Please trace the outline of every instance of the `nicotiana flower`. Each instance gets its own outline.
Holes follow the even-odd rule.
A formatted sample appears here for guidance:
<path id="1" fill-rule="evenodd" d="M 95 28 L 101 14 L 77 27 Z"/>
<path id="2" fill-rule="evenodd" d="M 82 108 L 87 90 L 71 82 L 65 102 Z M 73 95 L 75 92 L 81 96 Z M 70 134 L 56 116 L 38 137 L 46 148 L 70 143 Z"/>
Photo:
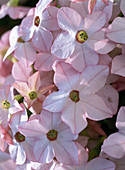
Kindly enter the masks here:
<path id="1" fill-rule="evenodd" d="M 35 158 L 33 152 L 33 148 L 35 140 L 24 136 L 24 135 L 19 132 L 18 128 L 21 124 L 22 125 L 27 122 L 28 119 L 27 112 L 23 104 L 21 105 L 23 110 L 14 114 L 14 116 L 13 114 L 9 123 L 10 127 L 11 127 L 12 135 L 13 145 L 9 145 L 9 150 L 11 158 L 13 159 L 16 164 L 21 165 L 25 163 L 27 157 L 30 160 L 35 161 Z"/>
<path id="2" fill-rule="evenodd" d="M 35 101 L 39 99 L 39 102 L 40 100 L 42 104 L 43 101 L 42 99 L 41 101 L 42 95 L 44 99 L 43 93 L 44 94 L 48 91 L 52 89 L 54 86 L 55 85 L 50 85 L 45 87 L 41 87 L 41 85 L 40 74 L 38 70 L 37 72 L 33 74 L 33 75 L 29 77 L 27 82 L 15 82 L 13 85 L 18 92 L 24 97 L 25 101 L 28 106 L 29 109 Z"/>
<path id="3" fill-rule="evenodd" d="M 87 126 L 87 122 L 86 118 L 88 118 L 94 120 L 101 120 L 110 117 L 112 117 L 116 112 L 114 108 L 112 110 L 112 104 L 117 106 L 118 102 L 118 97 L 117 92 L 113 89 L 113 93 L 108 96 L 108 92 L 109 90 L 104 88 L 107 79 L 109 72 L 109 70 L 107 66 L 101 65 L 95 65 L 97 66 L 92 65 L 85 68 L 83 72 L 80 73 L 76 71 L 72 68 L 70 64 L 67 64 L 63 62 L 58 62 L 55 69 L 54 82 L 55 83 L 59 90 L 59 91 L 51 93 L 44 101 L 43 104 L 43 108 L 44 108 L 52 112 L 57 112 L 62 111 L 62 115 L 61 117 L 64 122 L 69 126 L 74 134 L 78 134 L 81 131 Z M 116 97 L 115 101 L 113 100 L 114 96 Z M 98 93 L 100 89 L 102 92 Z M 104 91 L 101 89 L 103 88 L 106 90 L 104 90 Z M 111 102 L 107 101 L 110 100 Z M 110 99 L 107 98 L 109 97 Z"/>
<path id="4" fill-rule="evenodd" d="M 14 87 L 9 85 L 7 86 L 6 86 L 0 89 L 0 118 L 1 124 L 3 127 L 7 127 L 8 123 L 8 122 L 10 119 L 11 114 L 13 114 L 17 112 L 22 110 L 22 108 L 19 104 L 17 100 L 14 99 L 14 94 L 13 94 L 14 92 L 13 91 Z"/>
<path id="5" fill-rule="evenodd" d="M 13 19 L 20 19 L 24 17 L 28 12 L 30 8 L 21 6 L 18 6 L 18 1 L 20 0 L 11 0 L 7 3 L 2 5 L 0 9 L 0 19 L 6 16 L 7 15 L 8 15 Z"/>
<path id="6" fill-rule="evenodd" d="M 15 26 L 12 30 L 10 34 L 10 39 L 9 37 L 10 43 L 10 48 L 8 49 L 6 54 L 5 55 L 3 60 L 5 60 L 13 51 L 16 58 L 17 59 L 22 62 L 26 65 L 29 66 L 34 63 L 34 62 L 36 59 L 36 52 L 35 50 L 29 41 L 25 41 L 22 39 L 26 36 L 24 35 L 20 32 L 20 28 L 19 26 Z"/>
<path id="7" fill-rule="evenodd" d="M 90 15 L 88 15 L 83 19 L 80 15 L 79 13 L 72 9 L 67 7 L 62 7 L 58 12 L 57 17 L 60 28 L 66 32 L 64 32 L 60 33 L 55 40 L 52 46 L 52 53 L 59 58 L 64 59 L 68 58 L 67 62 L 71 63 L 73 67 L 79 71 L 83 71 L 86 65 L 97 64 L 99 58 L 97 53 L 104 54 L 105 54 L 111 51 L 115 46 L 115 44 L 110 41 L 106 38 L 105 33 L 106 29 L 102 29 L 102 28 L 106 22 L 106 16 L 104 12 L 98 11 L 95 12 Z"/>
<path id="8" fill-rule="evenodd" d="M 36 142 L 34 146 L 34 154 L 37 161 L 37 162 L 44 163 L 49 163 L 53 160 L 54 156 L 60 162 L 66 164 L 70 164 L 74 165 L 78 164 L 78 151 L 74 141 L 73 143 L 73 140 L 77 139 L 78 136 L 77 135 L 73 135 L 70 129 L 61 119 L 61 113 L 52 113 L 48 111 L 44 110 L 43 110 L 40 115 L 37 115 L 37 119 L 34 119 L 30 120 L 22 126 L 20 126 L 19 130 L 21 133 L 27 137 L 36 139 Z"/>
<path id="9" fill-rule="evenodd" d="M 119 131 L 115 133 L 110 135 L 107 139 L 105 139 L 103 144 L 102 147 L 102 151 L 109 155 L 110 156 L 114 158 L 118 158 L 118 159 L 123 157 L 124 155 L 125 157 L 125 107 L 121 107 L 118 113 L 117 121 L 116 122 L 116 126 L 119 130 Z"/>
<path id="10" fill-rule="evenodd" d="M 28 35 L 25 38 L 25 40 L 29 40 L 32 39 L 32 42 L 36 49 L 36 50 L 45 52 L 49 51 L 50 48 L 52 44 L 53 38 L 52 33 L 48 30 L 54 31 L 59 29 L 57 22 L 56 16 L 57 14 L 58 8 L 54 7 L 51 7 L 51 6 L 47 8 L 47 7 L 50 3 L 53 0 L 40 0 L 37 4 L 35 9 L 34 10 L 34 14 L 30 15 L 30 13 L 22 22 L 21 27 L 24 33 L 24 34 Z"/>

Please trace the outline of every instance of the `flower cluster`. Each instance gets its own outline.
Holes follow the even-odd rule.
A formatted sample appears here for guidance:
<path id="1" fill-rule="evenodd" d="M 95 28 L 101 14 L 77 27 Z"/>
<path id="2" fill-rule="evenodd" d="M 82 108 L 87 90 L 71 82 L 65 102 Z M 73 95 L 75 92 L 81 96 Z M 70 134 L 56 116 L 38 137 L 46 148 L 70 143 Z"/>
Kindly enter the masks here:
<path id="1" fill-rule="evenodd" d="M 7 15 L 13 19 L 22 19 L 20 25 L 16 25 L 10 31 L 6 32 L 1 36 L 0 45 L 0 170 L 6 170 L 10 169 L 17 170 L 102 170 L 124 170 L 125 146 L 125 104 L 122 105 L 119 101 L 119 94 L 125 90 L 125 16 L 125 0 L 120 0 L 115 2 L 111 0 L 39 0 L 35 7 L 31 8 L 29 7 L 19 6 L 19 0 L 9 0 L 5 5 L 5 0 L 0 9 L 0 19 Z M 117 130 L 114 125 L 114 132 L 111 128 L 109 120 L 115 124 L 115 118 Z"/>

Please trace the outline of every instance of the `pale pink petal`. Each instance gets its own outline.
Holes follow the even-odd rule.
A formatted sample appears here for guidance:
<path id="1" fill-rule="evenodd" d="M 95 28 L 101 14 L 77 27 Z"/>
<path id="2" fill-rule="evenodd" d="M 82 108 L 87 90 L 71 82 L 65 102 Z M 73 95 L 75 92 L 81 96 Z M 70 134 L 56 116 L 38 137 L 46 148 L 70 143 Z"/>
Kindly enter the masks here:
<path id="1" fill-rule="evenodd" d="M 59 91 L 57 92 L 52 93 L 44 100 L 43 104 L 43 108 L 52 112 L 58 112 L 62 111 L 62 110 L 65 105 L 67 101 L 67 98 L 69 94 L 69 92 L 67 93 L 62 92 L 64 91 Z"/>
<path id="2" fill-rule="evenodd" d="M 38 49 L 38 51 L 42 51 L 45 52 L 49 51 L 51 47 L 53 39 L 52 33 L 45 29 L 46 28 L 40 27 L 40 29 L 36 29 L 33 35 L 32 42 L 36 49 Z"/>
<path id="3" fill-rule="evenodd" d="M 44 138 L 45 137 L 44 133 L 45 134 L 48 132 L 42 125 L 39 121 L 40 120 L 35 119 L 30 121 L 29 121 L 26 123 L 22 125 L 18 128 L 21 133 L 25 135 L 23 136 L 29 137 Z"/>
<path id="4" fill-rule="evenodd" d="M 70 164 L 77 165 L 78 163 L 78 153 L 77 148 L 75 144 L 75 143 L 63 140 L 64 139 L 59 140 L 61 139 L 57 139 L 53 145 L 54 145 L 54 149 L 57 160 L 62 163 L 66 164 Z"/>
<path id="5" fill-rule="evenodd" d="M 57 63 L 54 77 L 54 82 L 59 89 L 62 90 L 68 91 L 73 89 L 74 87 L 77 83 L 79 79 L 80 74 L 76 71 L 73 69 L 71 65 L 63 62 L 58 62 L 58 65 Z"/>
<path id="6" fill-rule="evenodd" d="M 21 62 L 26 63 L 27 67 L 33 64 L 36 59 L 36 52 L 32 46 L 29 42 L 24 43 L 20 44 L 20 46 L 17 46 L 19 47 L 15 50 L 15 54 L 14 52 L 16 58 Z"/>
<path id="7" fill-rule="evenodd" d="M 48 7 L 44 12 L 43 10 L 42 17 L 43 17 L 42 22 L 42 26 L 46 28 L 47 30 L 52 31 L 56 31 L 60 29 L 58 25 L 57 18 L 57 16 L 58 8 L 54 7 L 55 6 L 52 6 Z"/>
<path id="8" fill-rule="evenodd" d="M 48 71 L 52 70 L 52 66 L 54 62 L 55 62 L 57 58 L 52 54 L 50 52 L 48 53 L 41 53 L 37 54 L 37 55 L 34 67 L 36 70 L 44 71 Z"/>
<path id="9" fill-rule="evenodd" d="M 58 23 L 61 29 L 72 32 L 77 31 L 77 27 L 79 27 L 82 23 L 83 25 L 83 21 L 82 18 L 79 13 L 78 13 L 74 10 L 70 8 L 66 7 L 62 7 L 58 12 L 57 16 L 58 20 Z"/>
<path id="10" fill-rule="evenodd" d="M 99 65 L 95 66 L 90 66 L 86 67 L 86 69 L 81 73 L 80 80 L 79 87 L 81 90 L 80 92 L 83 96 L 87 94 L 92 94 L 90 93 L 96 92 L 102 88 L 105 84 L 109 73 L 109 70 L 107 66 L 102 65 Z"/>
<path id="11" fill-rule="evenodd" d="M 12 145 L 9 146 L 9 150 L 11 158 L 13 159 L 16 164 L 20 165 L 24 164 L 24 163 L 26 159 L 26 157 L 24 149 L 23 150 L 22 145 L 18 144 L 18 146 Z"/>
<path id="12" fill-rule="evenodd" d="M 39 1 L 36 5 L 36 10 L 41 12 L 41 14 L 43 10 L 49 5 L 52 0 L 46 0 L 42 1 L 44 0 L 39 0 Z"/>
<path id="13" fill-rule="evenodd" d="M 79 1 L 79 3 L 75 3 L 73 2 L 75 1 L 71 2 L 70 7 L 76 11 L 80 14 L 82 18 L 85 18 L 88 13 L 88 1 Z"/>
<path id="14" fill-rule="evenodd" d="M 77 139 L 78 137 L 78 135 L 74 135 L 71 131 L 72 130 L 68 127 L 70 126 L 67 126 L 63 121 L 62 123 L 61 117 L 60 113 L 61 114 L 61 112 L 59 113 L 55 113 L 55 116 L 56 118 L 58 114 L 59 116 L 58 117 L 60 117 L 60 122 L 58 122 L 58 126 L 56 125 L 57 123 L 56 121 L 55 124 L 56 122 L 55 127 L 57 126 L 58 135 L 58 139 L 61 140 L 67 139 L 66 140 L 71 142 L 72 141 Z"/>
<path id="15" fill-rule="evenodd" d="M 72 102 L 69 98 L 68 102 L 67 102 L 65 107 L 62 112 L 62 116 L 61 117 L 64 122 L 70 127 L 73 133 L 73 134 L 77 134 L 83 130 L 87 125 L 87 121 L 84 114 L 84 110 L 83 109 L 81 100 L 78 102 L 76 103 Z"/>
<path id="16" fill-rule="evenodd" d="M 55 117 L 59 122 L 58 123 L 60 123 L 59 119 L 57 118 L 60 118 L 60 114 L 58 113 L 57 112 L 54 117 L 54 114 L 48 111 L 43 109 L 39 117 L 40 122 L 48 132 L 50 130 L 53 128 L 53 122 Z M 57 121 L 55 122 L 57 123 Z"/>
<path id="17" fill-rule="evenodd" d="M 104 29 L 102 30 L 101 30 L 95 33 L 91 36 L 89 38 L 87 42 L 88 46 L 98 53 L 102 54 L 106 54 L 113 50 L 116 46 L 116 43 L 113 42 L 108 39 L 105 34 L 106 30 Z"/>
<path id="18" fill-rule="evenodd" d="M 110 108 L 107 107 L 102 98 L 95 94 L 88 96 L 87 95 L 80 99 L 82 103 L 84 109 L 87 117 L 90 119 L 98 121 L 96 120 L 100 120 L 114 116 L 113 115 L 113 114 Z"/>
<path id="19" fill-rule="evenodd" d="M 4 17 L 8 14 L 8 10 L 9 8 L 10 7 L 6 6 L 6 4 L 4 4 L 1 6 L 0 13 L 0 19 Z"/>
<path id="20" fill-rule="evenodd" d="M 12 74 L 14 79 L 17 81 L 27 82 L 28 79 L 32 73 L 32 68 L 30 67 L 28 67 L 21 62 L 17 62 L 15 63 L 14 64 L 12 70 Z"/>
<path id="21" fill-rule="evenodd" d="M 104 25 L 106 21 L 106 16 L 104 12 L 98 11 L 97 12 L 93 12 L 91 15 L 87 15 L 85 18 L 84 26 L 87 31 L 87 34 L 90 35 L 91 35 L 101 29 Z"/>
<path id="22" fill-rule="evenodd" d="M 111 40 L 118 43 L 125 43 L 125 38 L 124 40 L 125 32 L 125 18 L 121 17 L 117 17 L 117 19 L 116 17 L 110 26 L 109 26 L 106 36 Z"/>
<path id="23" fill-rule="evenodd" d="M 34 16 L 32 15 L 30 15 L 26 17 L 22 20 L 21 25 L 22 26 L 20 26 L 25 36 L 24 35 L 23 40 L 27 41 L 31 39 L 33 37 L 34 29 L 33 25 L 34 27 L 33 22 Z"/>
<path id="24" fill-rule="evenodd" d="M 107 54 L 103 55 L 99 55 L 99 60 L 98 64 L 101 65 L 105 65 L 110 66 L 111 62 L 112 62 L 112 58 Z"/>
<path id="25" fill-rule="evenodd" d="M 3 59 L 4 62 L 6 58 L 11 54 L 12 54 L 12 52 L 19 46 L 17 45 L 15 46 L 11 46 L 7 51 Z"/>
<path id="26" fill-rule="evenodd" d="M 40 72 L 38 71 L 36 72 L 31 76 L 29 77 L 28 81 L 28 85 L 31 90 L 37 92 L 38 91 L 41 84 L 40 77 Z"/>
<path id="27" fill-rule="evenodd" d="M 30 8 L 26 7 L 16 6 L 18 7 L 9 7 L 8 12 L 9 16 L 13 19 L 20 19 L 24 17 L 28 12 Z"/>
<path id="28" fill-rule="evenodd" d="M 75 49 L 73 53 L 66 61 L 66 62 L 71 63 L 71 64 L 77 71 L 82 72 L 88 64 L 89 65 L 93 64 L 93 65 L 98 63 L 98 60 L 99 58 L 97 53 L 87 46 L 87 44 L 84 44 L 84 46 L 80 45 L 76 45 Z"/>
<path id="29" fill-rule="evenodd" d="M 47 138 L 41 141 L 40 140 L 36 142 L 35 146 L 34 147 L 34 154 L 36 158 L 37 162 L 44 163 L 50 163 L 53 159 L 55 155 L 55 153 L 53 149 L 53 147 Z"/>
<path id="30" fill-rule="evenodd" d="M 16 82 L 14 83 L 13 84 L 13 85 L 18 92 L 23 96 L 27 96 L 30 91 L 30 89 L 25 82 Z"/>
<path id="31" fill-rule="evenodd" d="M 110 108 L 112 110 L 112 114 L 115 114 L 117 112 L 118 106 L 118 101 L 119 97 L 118 93 L 112 86 L 108 85 L 105 86 L 99 91 L 97 93 L 104 101 L 108 108 Z"/>
<path id="32" fill-rule="evenodd" d="M 113 74 L 117 74 L 122 76 L 125 77 L 125 56 L 123 55 L 118 55 L 120 56 L 116 56 L 112 61 L 112 65 L 111 72 Z"/>
<path id="33" fill-rule="evenodd" d="M 68 57 L 73 53 L 75 46 L 75 33 L 73 38 L 70 34 L 66 33 L 60 33 L 54 42 L 52 46 L 51 52 L 56 56 L 59 58 L 64 59 Z"/>
<path id="34" fill-rule="evenodd" d="M 20 27 L 18 26 L 16 26 L 11 30 L 9 38 L 10 46 L 15 46 L 17 43 L 18 45 L 21 44 L 17 42 L 17 40 L 20 35 L 19 36 Z"/>
<path id="35" fill-rule="evenodd" d="M 125 130 L 125 107 L 121 107 L 118 113 L 116 124 L 116 126 L 120 131 L 120 132 Z"/>
<path id="36" fill-rule="evenodd" d="M 125 154 L 125 135 L 122 134 L 118 132 L 115 133 L 111 135 L 105 140 L 104 141 L 103 146 L 102 144 L 102 148 L 103 152 L 104 152 L 110 156 L 114 158 L 122 158 Z"/>
<path id="37" fill-rule="evenodd" d="M 92 160 L 89 162 L 88 163 L 85 169 L 88 170 L 115 170 L 116 167 L 114 163 L 113 162 L 103 158 L 98 158 L 100 157 L 96 158 Z"/>

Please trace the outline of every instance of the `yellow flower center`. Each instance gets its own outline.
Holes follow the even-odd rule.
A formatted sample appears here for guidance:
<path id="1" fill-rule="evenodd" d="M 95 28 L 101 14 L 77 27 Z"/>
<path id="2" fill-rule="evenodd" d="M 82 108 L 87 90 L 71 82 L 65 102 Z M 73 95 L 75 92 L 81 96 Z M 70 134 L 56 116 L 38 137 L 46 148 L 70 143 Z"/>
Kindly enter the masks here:
<path id="1" fill-rule="evenodd" d="M 80 100 L 79 97 L 79 91 L 75 90 L 74 90 L 70 92 L 69 96 L 72 101 L 76 103 L 77 102 Z"/>
<path id="2" fill-rule="evenodd" d="M 33 100 L 37 98 L 37 95 L 35 91 L 33 91 L 29 93 L 29 96 L 31 100 Z"/>
<path id="3" fill-rule="evenodd" d="M 23 135 L 19 132 L 17 132 L 14 137 L 15 137 L 15 138 L 17 142 L 21 142 L 25 141 L 25 136 Z"/>
<path id="4" fill-rule="evenodd" d="M 9 109 L 10 105 L 10 103 L 6 100 L 5 100 L 0 103 L 2 103 L 2 107 L 6 109 Z"/>
<path id="5" fill-rule="evenodd" d="M 53 129 L 51 130 L 46 134 L 48 139 L 51 141 L 53 141 L 57 139 L 58 133 L 56 130 Z"/>
<path id="6" fill-rule="evenodd" d="M 34 25 L 38 27 L 40 23 L 40 19 L 39 16 L 36 16 L 34 21 Z"/>
<path id="7" fill-rule="evenodd" d="M 88 35 L 87 34 L 85 31 L 81 30 L 82 31 L 78 31 L 76 35 L 76 39 L 79 43 L 83 43 L 88 39 Z"/>

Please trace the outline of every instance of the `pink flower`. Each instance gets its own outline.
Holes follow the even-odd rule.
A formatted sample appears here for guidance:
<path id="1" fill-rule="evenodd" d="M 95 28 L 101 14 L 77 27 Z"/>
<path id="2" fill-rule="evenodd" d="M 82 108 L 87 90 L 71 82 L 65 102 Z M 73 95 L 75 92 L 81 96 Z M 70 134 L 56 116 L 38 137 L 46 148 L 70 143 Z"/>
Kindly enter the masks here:
<path id="1" fill-rule="evenodd" d="M 43 110 L 38 119 L 34 119 L 28 122 L 19 128 L 19 131 L 24 135 L 27 137 L 36 139 L 36 142 L 34 146 L 34 154 L 37 161 L 37 162 L 44 163 L 49 163 L 53 160 L 54 156 L 59 162 L 67 164 L 78 164 L 78 153 L 77 148 L 74 142 L 72 141 L 75 140 L 77 137 L 77 135 L 73 135 L 71 132 L 70 128 L 61 120 L 61 113 L 52 113 L 45 110 Z"/>
<path id="2" fill-rule="evenodd" d="M 10 17 L 10 18 L 15 19 L 20 19 L 24 17 L 28 12 L 30 8 L 27 7 L 15 6 L 12 5 L 12 7 L 8 2 L 7 4 L 3 4 L 1 7 L 0 12 L 0 18 L 2 18 L 6 16 L 7 15 L 11 16 Z"/>
<path id="3" fill-rule="evenodd" d="M 118 113 L 117 121 L 116 122 L 116 126 L 119 130 L 119 131 L 115 133 L 110 135 L 105 141 L 104 139 L 104 142 L 102 146 L 102 151 L 109 155 L 110 156 L 114 158 L 118 158 L 118 159 L 123 157 L 124 155 L 125 157 L 125 107 L 121 107 Z"/>
<path id="4" fill-rule="evenodd" d="M 38 98 L 40 102 L 41 101 L 42 104 L 43 100 L 40 99 L 45 97 L 42 95 L 54 87 L 54 85 L 46 86 L 48 87 L 41 88 L 41 84 L 40 75 L 39 71 L 38 71 L 28 78 L 28 82 L 15 82 L 13 85 L 18 92 L 25 98 L 25 102 L 27 103 L 29 109 L 31 107 L 34 102 L 35 102 Z"/>
<path id="5" fill-rule="evenodd" d="M 59 28 L 57 22 L 56 16 L 57 12 L 58 9 L 55 7 L 50 7 L 47 9 L 46 9 L 48 5 L 49 5 L 52 0 L 40 0 L 37 4 L 35 9 L 34 10 L 34 14 L 28 15 L 22 22 L 21 27 L 24 33 L 25 34 L 27 35 L 25 39 L 26 41 L 32 39 L 32 42 L 35 47 L 37 51 L 41 51 L 45 52 L 49 51 L 50 48 L 52 44 L 53 38 L 52 34 L 49 30 L 49 29 L 54 30 L 58 30 Z"/>
<path id="6" fill-rule="evenodd" d="M 52 53 L 59 58 L 64 59 L 69 58 L 67 59 L 68 61 L 67 62 L 71 63 L 73 67 L 77 70 L 81 72 L 85 67 L 86 65 L 97 64 L 99 59 L 97 52 L 101 54 L 105 54 L 112 50 L 115 46 L 115 44 L 108 40 L 105 35 L 106 29 L 102 29 L 102 28 L 106 22 L 106 17 L 105 13 L 100 11 L 92 13 L 91 15 L 87 15 L 84 19 L 81 17 L 79 13 L 72 9 L 67 7 L 62 7 L 58 12 L 57 16 L 59 25 L 61 29 L 65 31 L 59 34 L 53 44 L 52 49 Z"/>
<path id="7" fill-rule="evenodd" d="M 44 108 L 52 112 L 57 112 L 62 111 L 62 115 L 61 117 L 64 122 L 69 126 L 74 134 L 77 134 L 87 126 L 87 122 L 86 118 L 88 118 L 94 120 L 101 120 L 109 117 L 113 117 L 111 116 L 116 113 L 110 104 L 107 99 L 108 99 L 108 90 L 106 90 L 106 94 L 100 93 L 102 94 L 97 94 L 101 89 L 105 87 L 106 80 L 108 76 L 108 67 L 103 65 L 95 65 L 97 66 L 92 65 L 85 68 L 83 72 L 80 73 L 74 70 L 71 66 L 71 65 L 61 62 L 59 62 L 56 66 L 56 68 L 54 78 L 54 82 L 58 88 L 60 90 L 59 91 L 52 93 L 44 100 L 43 104 L 43 108 Z M 115 93 L 113 88 L 113 93 L 109 95 L 111 98 L 109 99 L 113 101 L 113 106 L 118 104 L 118 94 Z M 114 95 L 117 96 L 116 101 L 113 100 Z"/>
<path id="8" fill-rule="evenodd" d="M 29 66 L 34 63 L 34 62 L 36 59 L 36 52 L 34 48 L 33 47 L 30 42 L 26 41 L 23 40 L 25 36 L 26 35 L 22 35 L 21 31 L 20 33 L 20 28 L 19 26 L 15 26 L 12 30 L 10 34 L 10 47 L 7 51 L 7 52 L 4 57 L 3 62 L 13 51 L 16 58 L 17 59 L 22 62 L 26 65 Z"/>

